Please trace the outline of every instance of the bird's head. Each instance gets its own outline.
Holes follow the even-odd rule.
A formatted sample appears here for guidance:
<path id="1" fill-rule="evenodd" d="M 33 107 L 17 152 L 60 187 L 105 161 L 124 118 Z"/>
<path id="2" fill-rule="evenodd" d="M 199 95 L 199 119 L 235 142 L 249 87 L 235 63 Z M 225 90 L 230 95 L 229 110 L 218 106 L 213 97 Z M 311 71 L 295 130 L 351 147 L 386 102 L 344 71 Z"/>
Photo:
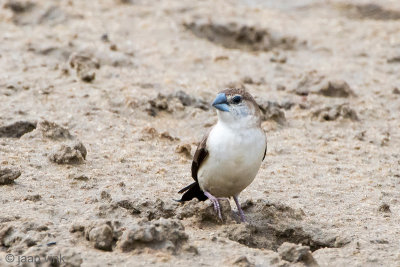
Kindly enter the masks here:
<path id="1" fill-rule="evenodd" d="M 214 107 L 217 109 L 218 118 L 220 122 L 225 123 L 233 128 L 244 127 L 258 126 L 261 122 L 261 117 L 260 110 L 257 103 L 251 95 L 246 90 L 242 89 L 227 89 L 219 92 L 212 105 Z"/>

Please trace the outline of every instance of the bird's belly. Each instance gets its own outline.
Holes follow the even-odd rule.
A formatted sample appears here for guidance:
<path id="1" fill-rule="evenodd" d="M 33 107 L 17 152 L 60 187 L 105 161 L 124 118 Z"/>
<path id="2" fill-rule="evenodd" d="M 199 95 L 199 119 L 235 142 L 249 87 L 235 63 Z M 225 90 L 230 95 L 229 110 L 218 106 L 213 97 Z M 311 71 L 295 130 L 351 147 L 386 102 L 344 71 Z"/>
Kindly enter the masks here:
<path id="1" fill-rule="evenodd" d="M 237 166 L 233 166 L 229 164 L 221 164 L 225 167 L 211 166 L 208 168 L 204 168 L 204 172 L 201 172 L 199 176 L 199 183 L 201 188 L 205 191 L 209 192 L 213 195 L 217 197 L 228 197 L 237 195 L 247 187 L 254 179 L 257 173 L 260 164 L 254 164 L 247 166 L 242 166 L 242 168 L 238 169 Z"/>
<path id="2" fill-rule="evenodd" d="M 265 136 L 261 136 L 260 139 L 252 140 L 244 142 L 240 142 L 240 140 L 234 140 L 233 144 L 226 139 L 223 142 L 213 146 L 215 150 L 209 152 L 209 156 L 199 169 L 198 178 L 199 184 L 203 191 L 206 191 L 217 197 L 228 197 L 237 195 L 249 185 L 254 179 L 260 167 L 264 153 L 265 147 Z"/>

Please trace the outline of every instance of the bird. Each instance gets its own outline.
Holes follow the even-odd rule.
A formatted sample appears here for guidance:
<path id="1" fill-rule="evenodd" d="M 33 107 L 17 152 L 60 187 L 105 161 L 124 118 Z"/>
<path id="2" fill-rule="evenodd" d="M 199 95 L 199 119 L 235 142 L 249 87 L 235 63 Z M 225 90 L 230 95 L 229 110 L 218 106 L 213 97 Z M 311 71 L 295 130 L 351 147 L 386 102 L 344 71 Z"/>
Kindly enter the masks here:
<path id="1" fill-rule="evenodd" d="M 252 96 L 247 90 L 240 88 L 228 88 L 218 93 L 212 105 L 216 109 L 218 120 L 216 124 L 207 132 L 199 144 L 194 155 L 191 167 L 191 174 L 194 182 L 177 192 L 183 194 L 179 202 L 184 202 L 196 198 L 200 201 L 210 200 L 218 217 L 222 220 L 220 204 L 218 199 L 229 198 L 233 198 L 237 207 L 240 218 L 243 223 L 247 221 L 239 202 L 239 194 L 248 186 L 252 183 L 255 178 L 266 155 L 267 149 L 267 136 L 261 126 L 261 121 L 262 115 L 258 105 Z"/>

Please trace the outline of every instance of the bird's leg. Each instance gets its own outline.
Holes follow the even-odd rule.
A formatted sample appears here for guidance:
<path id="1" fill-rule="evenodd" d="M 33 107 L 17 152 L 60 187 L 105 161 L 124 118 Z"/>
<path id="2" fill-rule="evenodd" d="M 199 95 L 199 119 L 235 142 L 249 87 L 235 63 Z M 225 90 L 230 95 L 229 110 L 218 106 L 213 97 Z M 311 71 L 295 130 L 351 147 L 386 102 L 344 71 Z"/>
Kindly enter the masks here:
<path id="1" fill-rule="evenodd" d="M 246 222 L 247 221 L 243 211 L 240 205 L 238 198 L 238 196 L 233 196 L 233 198 L 235 202 L 238 209 L 238 212 L 242 222 Z"/>
<path id="2" fill-rule="evenodd" d="M 222 220 L 223 220 L 222 218 L 220 206 L 218 199 L 212 195 L 208 192 L 205 191 L 204 194 L 205 195 L 209 198 L 212 203 L 213 203 L 215 212 L 217 213 L 219 218 Z"/>

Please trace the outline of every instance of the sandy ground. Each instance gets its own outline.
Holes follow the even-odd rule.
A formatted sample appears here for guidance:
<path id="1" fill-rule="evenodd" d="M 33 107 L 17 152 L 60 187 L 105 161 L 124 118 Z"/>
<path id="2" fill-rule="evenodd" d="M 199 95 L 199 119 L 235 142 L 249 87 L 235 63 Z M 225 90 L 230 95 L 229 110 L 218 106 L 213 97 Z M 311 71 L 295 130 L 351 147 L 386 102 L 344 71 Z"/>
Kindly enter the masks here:
<path id="1" fill-rule="evenodd" d="M 400 266 L 400 130 L 400 4 L 398 0 L 367 1 L 275 1 L 271 0 L 213 1 L 142 1 L 138 0 L 64 1 L 5 1 L 0 4 L 0 143 L 0 190 L 0 266 L 11 266 L 35 258 L 36 264 L 46 265 L 45 256 L 63 255 L 60 266 L 317 266 Z M 217 221 L 209 204 L 192 201 L 182 206 L 172 200 L 180 197 L 177 191 L 192 181 L 190 175 L 191 159 L 198 141 L 217 119 L 209 104 L 218 92 L 228 86 L 243 86 L 256 96 L 265 114 L 263 125 L 268 137 L 268 152 L 257 178 L 240 196 L 249 219 L 249 224 L 237 224 L 235 213 L 224 203 L 224 223 Z"/>

